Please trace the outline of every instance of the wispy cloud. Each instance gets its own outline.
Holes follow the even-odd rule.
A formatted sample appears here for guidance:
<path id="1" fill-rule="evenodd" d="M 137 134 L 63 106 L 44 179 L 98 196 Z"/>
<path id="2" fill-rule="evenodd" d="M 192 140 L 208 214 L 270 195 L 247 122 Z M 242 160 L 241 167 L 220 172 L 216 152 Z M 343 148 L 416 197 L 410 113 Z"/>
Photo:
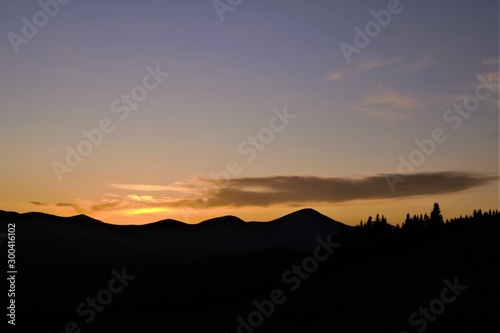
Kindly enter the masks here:
<path id="1" fill-rule="evenodd" d="M 93 211 L 95 212 L 98 211 L 105 211 L 115 209 L 120 207 L 121 206 L 121 202 L 119 201 L 110 201 L 112 202 L 107 202 L 95 205 L 93 205 L 90 207 L 92 212 Z"/>
<path id="2" fill-rule="evenodd" d="M 479 81 L 481 77 L 485 79 L 489 82 L 490 82 L 490 87 L 492 87 L 498 92 L 500 91 L 499 86 L 500 88 L 500 73 L 497 71 L 492 71 L 488 72 L 485 72 L 478 75 L 477 74 L 477 78 Z M 476 85 L 477 87 L 477 82 Z"/>
<path id="3" fill-rule="evenodd" d="M 107 184 L 108 187 L 116 189 L 134 191 L 165 191 L 171 190 L 171 187 L 168 186 L 156 185 L 132 184 Z"/>
<path id="4" fill-rule="evenodd" d="M 35 201 L 31 201 L 30 204 L 32 204 L 36 206 L 47 206 L 48 204 L 40 202 Z"/>
<path id="5" fill-rule="evenodd" d="M 370 96 L 366 98 L 365 102 L 368 104 L 387 105 L 396 107 L 401 108 L 410 108 L 416 106 L 417 100 L 413 95 L 407 94 L 402 94 L 388 88 L 383 87 L 380 89 L 384 90 L 381 93 Z"/>
<path id="6" fill-rule="evenodd" d="M 86 210 L 79 205 L 74 203 L 68 203 L 62 202 L 64 203 L 57 203 L 56 206 L 59 207 L 68 207 L 72 208 L 77 212 L 81 214 L 83 214 L 87 213 L 87 210 Z"/>
<path id="7" fill-rule="evenodd" d="M 343 78 L 348 77 L 354 76 L 366 71 L 398 62 L 401 58 L 395 57 L 385 61 L 383 61 L 377 58 L 364 59 L 359 61 L 354 65 L 354 69 L 345 71 L 333 71 L 327 74 L 327 81 L 336 81 Z"/>
<path id="8" fill-rule="evenodd" d="M 134 195 L 128 195 L 127 197 L 135 201 L 149 202 L 154 200 L 154 197 L 152 196 L 141 196 L 133 194 Z"/>
<path id="9" fill-rule="evenodd" d="M 500 59 L 496 58 L 487 58 L 482 60 L 482 63 L 486 65 L 499 65 L 500 63 Z"/>
<path id="10" fill-rule="evenodd" d="M 361 111 L 378 118 L 394 120 L 410 119 L 411 112 L 423 106 L 423 102 L 418 99 L 415 95 L 401 93 L 389 88 L 379 85 L 377 93 L 368 96 L 364 98 L 360 105 L 355 107 L 356 110 Z"/>
<path id="11" fill-rule="evenodd" d="M 447 95 L 447 100 L 448 104 L 457 103 L 461 103 L 465 100 L 474 95 L 478 86 L 483 86 L 486 81 L 487 83 L 487 87 L 492 93 L 490 97 L 487 101 L 481 103 L 490 103 L 494 107 L 500 106 L 500 101 L 498 95 L 500 92 L 500 74 L 497 69 L 482 72 L 476 75 L 476 79 L 464 82 L 452 86 L 449 88 L 456 90 L 460 90 L 460 92 L 453 94 Z"/>
<path id="12" fill-rule="evenodd" d="M 500 74 L 498 69 L 498 65 L 500 65 L 500 59 L 496 58 L 490 58 L 483 60 L 482 63 L 488 66 L 495 66 L 496 67 L 493 71 L 490 67 L 488 67 L 489 71 L 476 75 L 478 80 L 482 77 L 489 81 L 498 94 L 499 91 L 500 93 Z"/>
<path id="13" fill-rule="evenodd" d="M 432 67 L 437 64 L 443 60 L 442 54 L 443 50 L 437 50 L 425 53 L 419 58 L 401 66 L 402 69 L 408 71 L 417 71 Z"/>
<path id="14" fill-rule="evenodd" d="M 500 74 L 497 69 L 496 71 L 492 71 L 478 75 L 477 78 L 479 80 L 482 78 L 487 80 L 489 83 L 489 88 L 490 88 L 495 92 L 489 100 L 490 103 L 495 107 L 500 107 L 500 98 L 499 100 L 498 96 L 500 93 Z"/>

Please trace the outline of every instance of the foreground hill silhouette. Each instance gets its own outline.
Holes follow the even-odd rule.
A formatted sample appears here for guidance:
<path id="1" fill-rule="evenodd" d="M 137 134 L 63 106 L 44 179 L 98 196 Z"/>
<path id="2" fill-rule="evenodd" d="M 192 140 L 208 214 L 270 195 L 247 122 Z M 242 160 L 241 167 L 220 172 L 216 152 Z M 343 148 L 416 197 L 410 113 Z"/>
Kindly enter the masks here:
<path id="1" fill-rule="evenodd" d="M 417 327 L 409 325 L 409 316 L 441 295 L 444 280 L 457 280 L 468 288 L 426 327 L 425 332 L 472 331 L 485 331 L 488 326 L 495 325 L 500 303 L 499 271 L 500 247 L 500 221 L 498 212 L 475 212 L 470 216 L 444 221 L 435 229 L 429 218 L 411 217 L 400 227 L 391 226 L 379 218 L 355 227 L 348 227 L 313 210 L 301 210 L 268 223 L 243 221 L 233 216 L 212 219 L 196 225 L 188 225 L 178 221 L 166 220 L 142 226 L 114 226 L 83 216 L 64 218 L 38 213 L 23 214 L 0 212 L 2 224 L 16 222 L 19 273 L 17 302 L 19 324 L 27 323 L 45 332 L 62 332 L 68 321 L 75 321 L 83 332 L 308 332 L 417 332 Z M 107 286 L 114 270 L 119 271 L 123 268 L 135 278 L 88 323 L 76 311 L 77 306 Z M 283 278 L 284 273 L 311 256 L 320 236 L 325 239 L 331 233 L 340 247 L 292 291 Z M 239 327 L 237 317 L 246 319 L 256 308 L 253 301 L 264 302 L 275 289 L 283 290 L 286 301 L 276 306 L 272 314 L 265 318 L 260 326 L 249 330 Z"/>
<path id="2" fill-rule="evenodd" d="M 143 225 L 124 226 L 107 224 L 84 215 L 65 218 L 41 213 L 30 213 L 22 214 L 0 211 L 2 221 L 20 222 L 17 227 L 19 234 L 24 236 L 18 240 L 20 257 L 24 254 L 32 260 L 45 261 L 68 261 L 90 263 L 107 261 L 116 262 L 144 259 L 151 256 L 164 258 L 169 261 L 183 264 L 198 260 L 209 255 L 227 255 L 280 247 L 301 251 L 308 251 L 315 246 L 316 237 L 325 237 L 330 234 L 335 235 L 350 227 L 327 217 L 312 209 L 304 209 L 268 222 L 246 222 L 234 216 L 225 216 L 204 221 L 198 224 L 188 224 L 169 219 Z"/>

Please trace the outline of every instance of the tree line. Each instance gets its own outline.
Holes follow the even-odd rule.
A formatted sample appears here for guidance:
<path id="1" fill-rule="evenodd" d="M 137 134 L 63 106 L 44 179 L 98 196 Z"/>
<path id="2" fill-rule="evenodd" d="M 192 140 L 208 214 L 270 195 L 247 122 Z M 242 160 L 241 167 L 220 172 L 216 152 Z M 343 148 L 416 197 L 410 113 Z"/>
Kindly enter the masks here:
<path id="1" fill-rule="evenodd" d="M 500 211 L 496 210 L 481 211 L 480 209 L 474 210 L 472 214 L 444 220 L 439 204 L 435 202 L 430 213 L 415 215 L 407 214 L 405 220 L 395 225 L 391 225 L 384 215 L 377 214 L 374 219 L 371 215 L 365 221 L 361 220 L 360 223 L 351 228 L 346 228 L 334 239 L 346 246 L 343 248 L 350 248 L 354 247 L 358 249 L 362 248 L 372 253 L 378 253 L 383 252 L 392 253 L 395 249 L 401 254 L 405 252 L 413 251 L 435 242 L 449 235 L 472 228 L 479 228 L 496 222 L 500 222 Z"/>

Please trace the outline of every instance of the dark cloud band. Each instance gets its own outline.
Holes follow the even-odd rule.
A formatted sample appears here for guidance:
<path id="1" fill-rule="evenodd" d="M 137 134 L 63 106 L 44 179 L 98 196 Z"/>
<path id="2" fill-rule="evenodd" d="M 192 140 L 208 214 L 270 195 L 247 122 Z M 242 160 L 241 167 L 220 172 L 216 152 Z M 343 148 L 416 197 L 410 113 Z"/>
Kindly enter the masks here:
<path id="1" fill-rule="evenodd" d="M 391 191 L 387 182 L 387 177 L 394 177 L 399 175 L 379 175 L 370 177 L 349 179 L 343 178 L 327 178 L 300 176 L 285 176 L 250 178 L 239 178 L 222 181 L 215 190 L 209 191 L 203 201 L 205 206 L 209 207 L 224 206 L 266 206 L 279 204 L 318 203 L 337 203 L 354 200 L 386 199 L 445 193 L 452 193 L 483 185 L 498 179 L 498 176 L 487 176 L 462 172 L 436 172 L 405 175 L 404 182 L 400 183 L 395 191 Z"/>

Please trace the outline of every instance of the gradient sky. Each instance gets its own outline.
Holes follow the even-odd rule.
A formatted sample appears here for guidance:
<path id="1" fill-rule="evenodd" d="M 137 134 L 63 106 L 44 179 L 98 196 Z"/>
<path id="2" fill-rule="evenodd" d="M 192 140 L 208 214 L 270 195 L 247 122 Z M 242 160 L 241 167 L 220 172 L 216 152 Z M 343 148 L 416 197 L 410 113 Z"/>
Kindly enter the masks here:
<path id="1" fill-rule="evenodd" d="M 355 46 L 355 26 L 364 31 L 366 24 L 375 19 L 370 12 L 384 10 L 394 1 L 245 0 L 219 16 L 211 0 L 82 1 L 72 0 L 46 21 L 37 1 L 2 1 L 0 5 L 1 36 L 0 59 L 0 141 L 0 209 L 22 212 L 38 211 L 67 216 L 83 213 L 110 223 L 144 223 L 172 217 L 192 224 L 211 217 L 232 214 L 247 220 L 269 220 L 306 206 L 350 225 L 377 213 L 385 214 L 391 224 L 401 223 L 406 215 L 430 212 L 433 202 L 439 202 L 445 218 L 471 213 L 473 209 L 499 209 L 499 1 L 424 1 L 402 0 L 386 26 L 373 33 L 368 44 L 350 55 L 349 63 L 341 49 L 342 42 Z M 111 128 L 71 172 L 56 173 L 54 166 L 66 165 L 67 148 L 85 147 L 83 130 L 97 129 L 105 118 Z M 144 77 L 153 69 L 166 73 L 159 83 L 150 77 L 146 83 L 155 86 L 137 106 L 126 108 L 120 96 L 140 92 Z M 418 152 L 415 140 L 429 140 L 435 130 L 440 141 L 428 155 Z M 24 32 L 32 35 L 13 48 L 12 36 L 22 37 L 25 21 L 33 22 L 35 16 L 40 25 L 36 34 L 25 27 Z M 402 158 L 408 160 L 424 156 L 411 170 L 398 168 Z M 210 176 L 228 168 L 232 173 L 229 180 L 215 181 Z M 391 189 L 384 175 L 400 173 L 398 180 Z M 452 106 L 466 103 L 472 111 L 454 112 Z M 473 105 L 477 91 L 486 98 Z M 260 137 L 266 142 L 253 143 L 249 136 Z M 279 120 L 286 110 L 290 119 Z M 479 78 L 489 81 L 486 88 Z"/>

